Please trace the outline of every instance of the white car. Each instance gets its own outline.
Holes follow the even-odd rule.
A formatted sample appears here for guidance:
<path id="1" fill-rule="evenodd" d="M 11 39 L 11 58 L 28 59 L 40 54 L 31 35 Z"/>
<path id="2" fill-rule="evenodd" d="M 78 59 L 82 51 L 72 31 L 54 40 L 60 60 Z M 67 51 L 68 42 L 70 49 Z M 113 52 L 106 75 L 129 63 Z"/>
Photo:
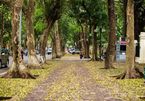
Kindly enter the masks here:
<path id="1" fill-rule="evenodd" d="M 75 54 L 80 54 L 80 50 L 79 49 L 75 49 Z"/>
<path id="2" fill-rule="evenodd" d="M 52 48 L 48 48 L 46 51 L 46 52 L 49 56 L 52 52 Z"/>

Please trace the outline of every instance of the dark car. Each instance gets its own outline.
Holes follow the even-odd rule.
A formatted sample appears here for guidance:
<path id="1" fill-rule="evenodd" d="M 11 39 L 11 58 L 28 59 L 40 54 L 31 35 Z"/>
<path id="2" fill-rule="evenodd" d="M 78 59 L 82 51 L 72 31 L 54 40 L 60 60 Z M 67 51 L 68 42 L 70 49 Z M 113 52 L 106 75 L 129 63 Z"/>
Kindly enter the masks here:
<path id="1" fill-rule="evenodd" d="M 0 68 L 5 67 L 7 67 L 9 62 L 9 50 L 5 48 L 1 48 L 0 51 Z"/>

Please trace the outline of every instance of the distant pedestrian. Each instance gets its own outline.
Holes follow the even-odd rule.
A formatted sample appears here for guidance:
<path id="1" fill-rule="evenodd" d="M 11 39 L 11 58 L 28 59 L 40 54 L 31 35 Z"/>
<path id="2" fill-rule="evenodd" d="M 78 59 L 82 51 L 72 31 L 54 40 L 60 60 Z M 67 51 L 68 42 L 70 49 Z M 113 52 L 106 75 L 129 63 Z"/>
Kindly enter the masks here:
<path id="1" fill-rule="evenodd" d="M 80 59 L 84 58 L 83 57 L 83 55 L 81 51 L 80 53 Z"/>

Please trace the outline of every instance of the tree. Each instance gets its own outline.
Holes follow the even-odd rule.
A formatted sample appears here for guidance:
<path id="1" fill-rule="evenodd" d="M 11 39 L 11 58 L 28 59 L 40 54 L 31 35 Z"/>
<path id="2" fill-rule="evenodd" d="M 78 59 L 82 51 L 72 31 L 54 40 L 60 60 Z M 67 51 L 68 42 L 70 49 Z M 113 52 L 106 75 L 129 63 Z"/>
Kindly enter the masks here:
<path id="1" fill-rule="evenodd" d="M 126 13 L 127 9 L 126 11 L 127 7 L 127 0 L 123 0 L 123 13 L 124 11 L 123 16 L 123 33 L 125 37 L 126 35 L 126 30 L 127 26 L 126 21 L 127 21 L 126 17 Z"/>
<path id="2" fill-rule="evenodd" d="M 79 25 L 80 25 L 82 33 L 81 31 L 80 35 L 81 34 L 80 36 L 82 41 L 81 46 L 81 47 L 85 49 L 81 49 L 84 50 L 84 57 L 89 58 L 90 53 L 89 46 L 92 45 L 93 49 L 92 56 L 92 60 L 97 60 L 98 56 L 97 58 L 97 50 L 98 46 L 96 45 L 100 45 L 96 42 L 98 42 L 97 38 L 98 36 L 98 32 L 93 33 L 95 32 L 93 31 L 97 28 L 101 29 L 99 28 L 105 28 L 106 22 L 107 22 L 106 19 L 106 10 L 105 12 L 106 8 L 105 7 L 106 1 L 102 0 L 94 0 L 96 1 L 88 0 L 70 0 L 71 8 L 70 8 L 71 10 L 70 15 L 75 18 L 76 18 Z M 104 23 L 105 21 L 105 25 Z M 100 42 L 101 44 L 101 41 Z M 101 52 L 100 53 L 101 55 Z"/>
<path id="3" fill-rule="evenodd" d="M 44 61 L 46 60 L 45 57 L 45 50 L 47 43 L 48 37 L 52 27 L 53 27 L 53 26 L 55 22 L 55 21 L 59 19 L 61 15 L 61 8 L 63 4 L 64 0 L 44 0 L 43 3 L 45 11 L 45 17 L 47 24 L 47 26 L 42 35 L 40 41 L 40 53 L 44 60 Z"/>
<path id="4" fill-rule="evenodd" d="M 22 8 L 23 2 L 23 0 L 14 0 L 9 3 L 11 3 L 12 15 L 12 40 L 13 56 L 13 62 L 10 68 L 7 73 L 3 75 L 3 77 L 12 78 L 34 78 L 29 72 L 27 68 L 24 64 L 21 56 L 21 48 L 19 44 L 19 38 L 18 40 L 19 32 L 19 21 L 20 15 L 19 15 Z"/>
<path id="5" fill-rule="evenodd" d="M 1 20 L 1 24 L 0 29 L 1 27 L 0 36 L 0 41 L 1 39 L 0 43 L 0 47 L 4 46 L 3 45 L 3 41 L 4 29 L 4 14 L 3 9 L 1 13 L 0 11 Z M 3 8 L 3 5 L 2 6 Z"/>
<path id="6" fill-rule="evenodd" d="M 54 30 L 51 36 L 52 36 L 52 45 L 53 49 L 51 50 L 53 50 L 52 55 L 53 60 L 55 58 L 60 58 L 62 55 L 62 49 L 61 38 L 60 25 L 58 24 L 60 24 L 58 20 L 55 22 L 54 29 Z"/>
<path id="7" fill-rule="evenodd" d="M 128 0 L 127 5 L 127 44 L 126 59 L 126 68 L 125 72 L 117 77 L 118 79 L 122 78 L 121 79 L 127 78 L 128 79 L 140 77 L 143 77 L 143 73 L 140 72 L 138 68 L 135 68 L 135 63 L 134 59 L 135 55 L 134 38 L 134 0 Z"/>
<path id="8" fill-rule="evenodd" d="M 25 19 L 27 36 L 27 41 L 28 55 L 28 64 L 29 68 L 40 68 L 40 65 L 38 60 L 36 56 L 35 49 L 35 40 L 34 35 L 33 20 L 33 16 L 35 9 L 34 11 L 35 5 L 35 0 L 25 0 L 25 4 L 24 4 L 23 8 Z"/>
<path id="9" fill-rule="evenodd" d="M 88 12 L 86 12 L 86 8 L 84 10 L 84 7 L 86 7 L 86 3 L 84 0 L 70 0 L 69 2 L 71 6 L 70 5 L 70 9 L 71 9 L 69 13 L 70 13 L 70 16 L 74 17 L 77 21 L 80 26 L 81 26 L 81 30 L 80 34 L 82 35 L 80 35 L 81 41 L 81 48 L 83 49 L 81 49 L 84 56 L 84 58 L 88 58 L 90 57 L 89 54 L 89 30 L 90 32 L 89 28 L 90 28 L 88 24 L 89 20 L 90 22 L 90 17 Z"/>
<path id="10" fill-rule="evenodd" d="M 81 40 L 80 39 L 80 35 L 79 37 L 80 33 L 79 35 L 80 29 L 80 27 L 77 22 L 75 18 L 74 17 L 70 17 L 69 14 L 69 12 L 66 12 L 65 11 L 59 21 L 60 22 L 59 25 L 60 23 L 61 34 L 63 42 L 62 41 L 63 50 L 66 45 L 67 47 L 70 46 L 75 46 L 75 42 L 77 45 L 80 44 Z M 67 8 L 67 11 L 68 11 L 69 8 Z M 77 48 L 79 48 L 78 46 Z"/>
<path id="11" fill-rule="evenodd" d="M 105 65 L 105 69 L 107 69 L 114 68 L 113 63 L 114 63 L 115 53 L 115 49 L 116 35 L 116 20 L 115 13 L 114 4 L 114 0 L 108 0 L 108 10 L 109 24 L 109 40 L 108 47 L 106 53 Z"/>

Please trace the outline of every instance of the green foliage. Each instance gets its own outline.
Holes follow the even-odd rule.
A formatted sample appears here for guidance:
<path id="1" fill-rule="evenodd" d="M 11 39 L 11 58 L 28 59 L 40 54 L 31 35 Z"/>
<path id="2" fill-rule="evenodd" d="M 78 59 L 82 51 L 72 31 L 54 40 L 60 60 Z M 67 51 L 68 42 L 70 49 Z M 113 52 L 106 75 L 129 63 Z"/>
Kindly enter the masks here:
<path id="1" fill-rule="evenodd" d="M 80 29 L 79 25 L 77 24 L 76 19 L 69 17 L 69 15 L 68 14 L 64 14 L 61 18 L 60 20 L 61 22 L 60 21 L 61 26 L 62 36 L 63 36 L 63 40 L 67 45 L 71 45 L 74 46 L 74 43 L 80 39 L 77 38 L 79 38 L 78 34 Z"/>
<path id="2" fill-rule="evenodd" d="M 99 29 L 101 28 L 103 29 L 103 33 L 102 31 L 101 35 L 106 43 L 107 39 L 107 37 L 108 25 L 107 8 L 107 1 L 105 0 L 98 0 L 100 1 L 96 0 L 95 1 L 89 0 L 70 0 L 69 2 L 71 6 L 70 7 L 69 15 L 72 17 L 74 17 L 77 21 L 77 22 L 81 27 L 84 23 L 88 24 L 89 28 L 89 31 L 85 33 L 87 33 L 90 35 L 88 35 L 91 41 L 92 35 L 92 27 L 95 26 Z M 96 32 L 99 33 L 99 32 L 100 31 Z M 100 38 L 99 40 L 101 40 Z"/>
<path id="3" fill-rule="evenodd" d="M 117 19 L 116 17 L 117 21 L 116 27 L 117 31 L 116 36 L 117 34 L 117 39 L 118 39 L 122 36 L 124 36 L 123 33 L 124 35 L 123 30 L 124 17 L 123 19 L 124 15 L 123 16 L 124 12 L 123 3 L 119 2 L 121 1 L 116 1 L 115 4 L 116 15 Z"/>
<path id="4" fill-rule="evenodd" d="M 3 18 L 4 22 L 4 33 L 2 34 L 4 34 L 3 38 L 4 44 L 6 44 L 11 41 L 11 29 L 12 31 L 11 24 L 11 13 L 9 7 L 5 6 L 7 5 L 1 4 L 0 7 L 0 16 L 3 14 L 4 20 Z M 0 21 L 1 23 L 2 21 L 2 17 L 0 17 Z M 2 25 L 0 25 L 0 32 L 2 28 Z"/>
<path id="5" fill-rule="evenodd" d="M 36 5 L 35 9 L 36 7 L 35 12 L 34 16 L 35 14 L 34 18 L 34 20 L 35 18 L 34 23 L 35 37 L 37 38 L 41 35 L 43 31 L 46 27 L 45 19 L 45 15 L 43 7 L 39 4 L 36 4 Z"/>
<path id="6" fill-rule="evenodd" d="M 37 0 L 39 4 L 40 2 L 41 6 L 44 10 L 44 12 L 46 19 L 50 19 L 57 20 L 60 18 L 63 6 L 63 5 L 65 1 L 66 0 Z"/>

